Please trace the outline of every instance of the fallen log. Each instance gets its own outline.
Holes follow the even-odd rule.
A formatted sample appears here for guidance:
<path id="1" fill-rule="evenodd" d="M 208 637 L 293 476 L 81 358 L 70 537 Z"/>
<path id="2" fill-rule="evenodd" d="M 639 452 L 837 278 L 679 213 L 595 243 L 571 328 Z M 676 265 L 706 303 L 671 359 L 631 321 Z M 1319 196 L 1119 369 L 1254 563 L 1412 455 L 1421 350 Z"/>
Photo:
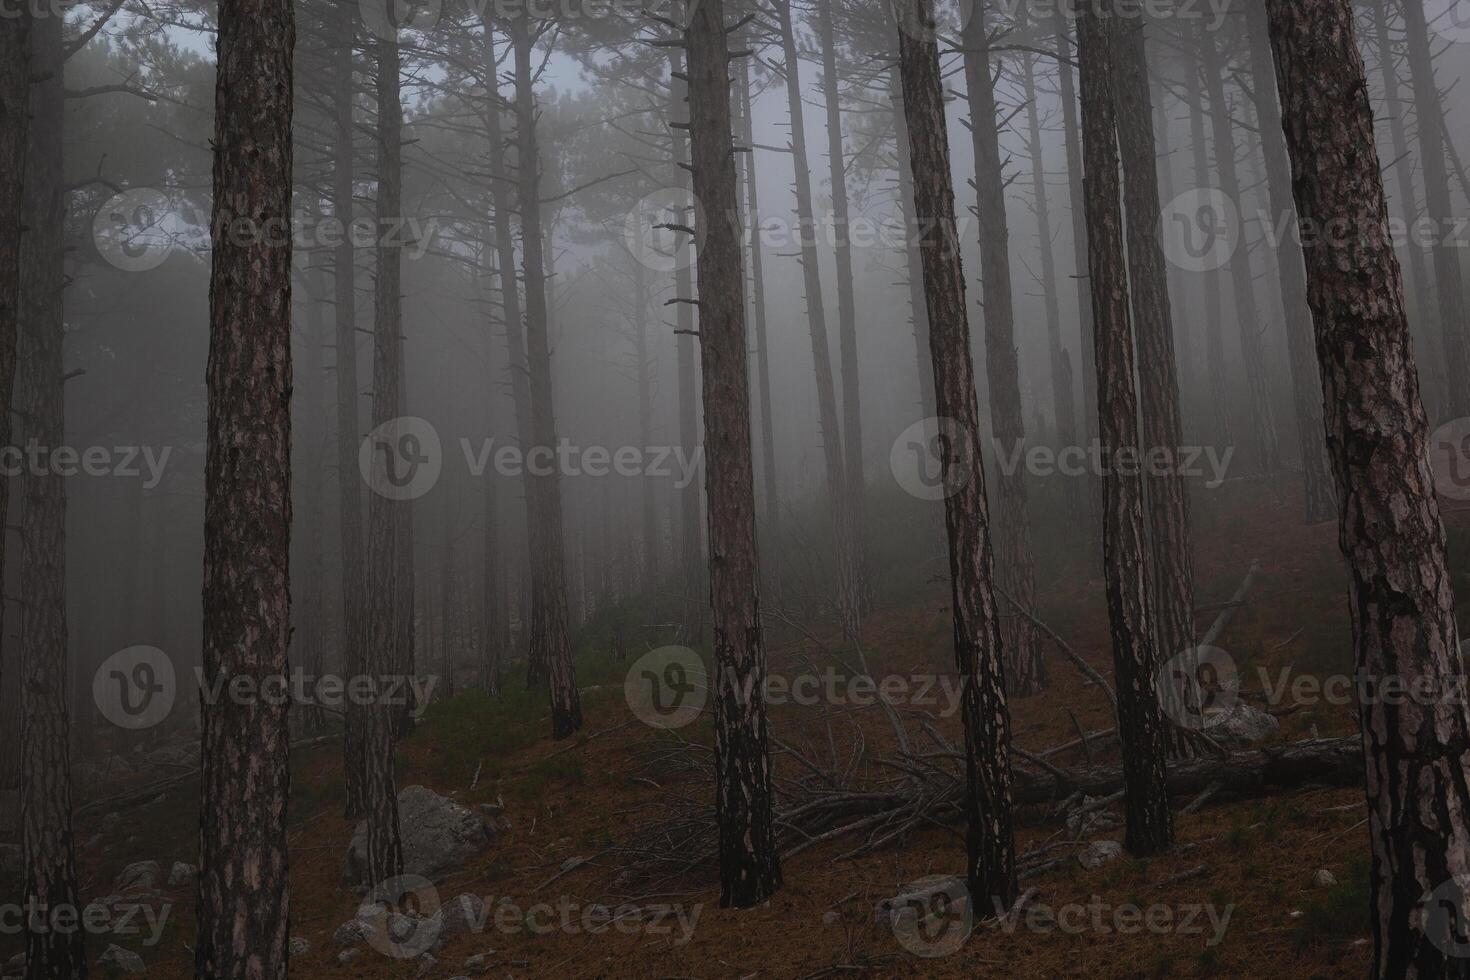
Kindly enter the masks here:
<path id="1" fill-rule="evenodd" d="M 1167 769 L 1167 790 L 1172 797 L 1191 797 L 1218 783 L 1214 795 L 1259 796 L 1312 784 L 1350 786 L 1363 783 L 1364 769 L 1361 741 L 1355 737 L 1308 740 L 1217 757 L 1170 760 Z M 1064 778 L 1053 773 L 1028 773 L 1029 781 L 1018 781 L 1013 789 L 1014 801 L 1021 805 L 1053 802 L 1079 792 L 1089 796 L 1104 796 L 1121 790 L 1125 784 L 1121 764 L 1064 771 Z"/>

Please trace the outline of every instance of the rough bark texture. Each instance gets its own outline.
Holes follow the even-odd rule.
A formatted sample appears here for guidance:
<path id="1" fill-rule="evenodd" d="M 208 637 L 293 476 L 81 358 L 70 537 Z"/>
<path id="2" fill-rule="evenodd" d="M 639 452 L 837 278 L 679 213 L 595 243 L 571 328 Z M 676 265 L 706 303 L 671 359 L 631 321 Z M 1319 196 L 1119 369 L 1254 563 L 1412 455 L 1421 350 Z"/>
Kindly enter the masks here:
<path id="1" fill-rule="evenodd" d="M 715 690 L 717 801 L 722 906 L 745 908 L 764 902 L 782 886 L 772 813 L 771 777 L 764 698 L 743 698 L 740 692 L 763 689 L 766 669 L 759 604 L 755 503 L 742 244 L 737 171 L 732 140 L 729 64 L 723 0 L 704 0 L 695 7 L 686 33 L 693 182 L 705 234 L 698 250 L 700 344 L 703 385 L 713 650 L 718 681 Z"/>
<path id="2" fill-rule="evenodd" d="M 1452 203 L 1446 164 L 1446 124 L 1441 94 L 1436 82 L 1423 0 L 1404 0 L 1399 5 L 1404 20 L 1419 141 L 1419 162 L 1424 185 L 1425 215 L 1434 227 L 1432 258 L 1448 396 L 1445 408 L 1452 417 L 1470 416 L 1470 350 L 1466 337 L 1466 307 L 1455 212 Z"/>
<path id="3" fill-rule="evenodd" d="M 289 586 L 291 391 L 291 245 L 275 239 L 270 229 L 289 226 L 291 212 L 294 13 L 290 0 L 263 0 L 249 5 L 227 0 L 220 4 L 214 145 L 208 432 L 205 474 L 203 670 L 206 684 L 243 676 L 259 681 L 289 674 L 290 593 Z M 287 808 L 290 790 L 288 704 L 282 699 L 224 697 L 203 705 L 202 790 L 196 974 L 213 978 L 284 978 L 287 974 L 289 907 Z M 230 230 L 244 224 L 257 233 L 238 237 Z"/>
<path id="4" fill-rule="evenodd" d="M 1312 326 L 1301 247 L 1294 236 L 1287 235 L 1274 250 L 1285 320 L 1284 326 L 1293 385 L 1293 401 L 1303 473 L 1306 519 L 1309 524 L 1331 520 L 1336 511 L 1336 501 L 1328 466 L 1320 400 L 1320 378 L 1312 348 Z M 1263 146 L 1271 214 L 1287 228 L 1296 220 L 1291 193 L 1290 163 L 1282 131 L 1280 103 L 1277 94 L 1266 13 L 1262 3 L 1245 4 L 1249 39 L 1251 72 Z"/>
<path id="5" fill-rule="evenodd" d="M 801 237 L 801 261 L 815 374 L 820 431 L 835 548 L 839 614 L 844 632 L 849 638 L 857 638 L 861 624 L 860 581 L 846 488 L 846 471 L 820 272 L 820 259 L 816 245 L 818 236 L 810 180 L 810 167 L 805 132 L 799 61 L 790 0 L 775 0 L 779 29 L 783 45 L 799 229 Z"/>
<path id="6" fill-rule="evenodd" d="M 518 16 L 511 23 L 515 65 L 518 166 L 526 320 L 526 350 L 529 369 L 532 453 L 554 453 L 557 442 L 554 409 L 540 186 L 540 153 L 537 135 L 532 63 L 534 42 L 527 16 Z M 539 565 L 543 587 L 542 602 L 533 609 L 532 642 L 541 646 L 540 660 L 546 671 L 550 691 L 553 739 L 564 739 L 581 728 L 583 722 L 570 647 L 560 479 L 554 465 L 533 478 L 533 490 L 538 496 L 534 517 L 541 526 L 539 554 L 533 555 L 533 562 Z"/>
<path id="7" fill-rule="evenodd" d="M 1465 769 L 1470 760 L 1470 726 L 1442 525 L 1427 450 L 1428 423 L 1421 403 L 1404 308 L 1402 274 L 1390 241 L 1382 233 L 1389 219 L 1366 82 L 1349 0 L 1267 0 L 1297 210 L 1303 221 L 1324 227 L 1339 220 L 1364 234 L 1342 238 L 1310 236 L 1304 250 L 1326 413 L 1327 441 L 1339 494 L 1340 544 L 1348 565 L 1357 674 L 1368 683 L 1392 679 L 1406 690 L 1433 691 L 1429 698 L 1372 698 L 1360 707 L 1372 851 L 1372 911 L 1376 978 L 1466 977 L 1470 960 L 1446 955 L 1466 934 L 1464 894 L 1470 889 L 1470 794 Z M 1455 895 L 1426 918 L 1422 898 L 1448 882 Z"/>
<path id="8" fill-rule="evenodd" d="M 919 380 L 919 407 L 923 418 L 933 417 L 936 411 L 933 373 L 930 364 L 930 346 L 922 260 L 915 233 L 917 226 L 911 215 L 913 196 L 913 178 L 906 113 L 903 102 L 902 78 L 899 67 L 896 63 L 889 74 L 889 85 L 895 120 L 895 153 L 898 176 L 898 208 L 903 224 L 905 276 L 908 293 Z"/>
<path id="9" fill-rule="evenodd" d="M 1136 855 L 1150 854 L 1166 848 L 1172 841 L 1172 825 L 1165 785 L 1166 728 L 1155 686 L 1159 660 L 1152 620 L 1150 586 L 1145 553 L 1142 480 L 1116 466 L 1104 479 L 1103 548 L 1118 705 L 1118 728 L 1127 775 L 1125 846 Z M 1097 361 L 1100 435 L 1104 458 L 1114 461 L 1138 451 L 1132 334 L 1120 198 L 1115 86 L 1108 21 L 1114 13 L 1109 2 L 1101 16 L 1095 9 L 1081 13 L 1078 24 L 1086 205 Z"/>
<path id="10" fill-rule="evenodd" d="M 1169 462 L 1162 473 L 1153 470 L 1147 478 L 1147 525 L 1158 656 L 1166 659 L 1189 649 L 1195 644 L 1193 539 L 1187 486 L 1180 469 L 1182 431 L 1178 366 L 1166 260 L 1160 239 L 1161 216 L 1158 168 L 1143 21 L 1129 16 L 1112 24 L 1117 91 L 1118 135 L 1124 174 L 1124 192 L 1129 287 L 1136 338 L 1143 449 L 1149 453 L 1167 453 Z M 1170 746 L 1177 754 L 1186 751 L 1186 742 L 1170 728 Z"/>
<path id="11" fill-rule="evenodd" d="M 914 180 L 914 217 L 924 232 L 921 244 L 938 416 L 952 422 L 941 434 L 941 443 L 957 669 L 962 685 L 962 714 L 965 728 L 967 789 L 964 806 L 967 828 L 967 879 L 973 909 L 1010 908 L 1017 895 L 1010 758 L 1010 724 L 998 611 L 993 590 L 993 561 L 980 441 L 980 419 L 971 354 L 965 279 L 956 224 L 942 78 L 934 29 L 934 0 L 906 0 L 909 22 L 929 28 L 921 38 L 902 31 L 898 42 Z"/>
<path id="12" fill-rule="evenodd" d="M 29 473 L 21 481 L 20 574 L 20 719 L 21 827 L 26 901 L 49 914 L 79 909 L 71 796 L 65 558 L 66 488 L 62 478 Z M 63 54 L 61 18 L 52 16 L 35 20 L 30 74 L 42 80 L 31 85 L 32 120 L 22 221 L 26 229 L 20 262 L 19 316 L 22 326 L 19 401 L 26 416 L 24 442 L 48 449 L 64 446 L 63 356 L 64 328 Z M 25 936 L 28 980 L 71 980 L 87 974 L 82 930 L 27 929 Z"/>
<path id="13" fill-rule="evenodd" d="M 321 265 L 305 271 L 305 325 L 303 340 L 304 357 L 297 391 L 301 400 L 300 427 L 294 441 L 300 447 L 298 488 L 304 528 L 297 536 L 299 572 L 293 566 L 292 579 L 302 582 L 299 601 L 292 610 L 297 620 L 293 633 L 292 662 L 299 664 L 309 677 L 322 678 L 325 666 L 325 562 L 324 545 L 326 449 L 325 349 L 331 342 L 326 319 L 326 270 Z M 296 722 L 300 730 L 317 733 L 324 729 L 327 717 L 319 704 L 301 705 Z M 165 581 L 154 585 L 160 601 L 169 594 Z M 168 563 L 169 551 L 159 547 L 160 563 Z M 355 484 L 356 471 L 349 471 L 348 479 Z M 168 526 L 160 519 L 160 532 Z"/>
<path id="14" fill-rule="evenodd" d="M 401 254 L 386 239 L 388 224 L 401 208 L 401 145 L 400 54 L 397 41 L 380 38 L 375 43 L 378 159 L 378 194 L 376 203 L 379 235 L 385 237 L 377 246 L 373 346 L 372 428 L 375 432 L 398 416 L 402 402 L 399 348 L 401 344 Z M 403 504 L 375 491 L 369 499 L 367 538 L 367 610 L 365 674 L 376 678 L 395 673 L 397 647 L 402 635 L 399 598 L 402 589 L 399 537 L 406 530 L 401 515 Z M 402 874 L 402 848 L 396 792 L 395 755 L 395 714 L 393 707 L 376 699 L 364 712 L 365 796 L 367 824 L 366 884 L 371 888 Z M 396 452 L 396 433 L 387 433 L 391 445 Z"/>
<path id="15" fill-rule="evenodd" d="M 1263 473 L 1277 473 L 1281 466 L 1280 450 L 1269 383 L 1270 373 L 1267 368 L 1261 338 L 1263 329 L 1257 304 L 1249 250 L 1243 241 L 1229 262 L 1236 320 L 1239 330 L 1250 426 L 1250 447 Z M 1202 75 L 1205 87 L 1220 191 L 1239 207 L 1244 205 L 1236 159 L 1235 126 L 1225 94 L 1225 66 L 1220 55 L 1219 40 L 1215 33 L 1202 28 L 1200 46 Z"/>

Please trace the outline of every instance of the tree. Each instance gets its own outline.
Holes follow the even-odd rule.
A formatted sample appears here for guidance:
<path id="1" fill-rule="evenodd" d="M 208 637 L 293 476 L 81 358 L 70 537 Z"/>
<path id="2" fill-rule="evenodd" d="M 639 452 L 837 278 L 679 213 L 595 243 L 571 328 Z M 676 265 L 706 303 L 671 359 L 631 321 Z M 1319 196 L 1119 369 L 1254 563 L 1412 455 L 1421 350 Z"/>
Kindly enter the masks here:
<path id="1" fill-rule="evenodd" d="M 705 429 L 711 616 L 716 675 L 715 694 L 717 799 L 722 906 L 747 908 L 765 901 L 782 886 L 772 811 L 771 773 L 764 698 L 743 697 L 741 692 L 764 690 L 766 666 L 759 602 L 755 495 L 739 187 L 732 136 L 731 85 L 723 0 L 703 0 L 692 4 L 684 40 L 687 52 L 692 179 L 704 240 L 698 245 L 699 319 Z"/>
<path id="2" fill-rule="evenodd" d="M 27 8 L 23 8 L 0 22 L 0 406 L 10 406 L 12 402 L 16 363 L 22 222 L 22 195 L 26 156 L 30 86 L 29 49 L 30 15 Z M 11 415 L 7 409 L 0 417 L 0 446 L 11 443 Z M 0 475 L 0 513 L 8 513 L 10 487 L 8 478 Z M 6 540 L 0 537 L 0 569 L 5 567 Z M 3 609 L 0 609 L 0 627 L 3 627 Z M 5 662 L 0 658 L 0 671 Z"/>
<path id="3" fill-rule="evenodd" d="M 1005 180 L 1000 152 L 998 117 L 983 4 L 978 4 L 962 29 L 966 85 L 970 110 L 969 126 L 976 167 L 975 183 L 980 232 L 981 281 L 983 293 L 986 365 L 992 433 L 1002 454 L 1016 454 L 1026 441 L 1015 333 L 1013 288 L 1005 200 Z M 1027 614 L 1035 612 L 1035 577 L 1025 468 L 1015 467 L 999 473 L 997 537 L 997 568 L 1001 584 Z M 1017 615 L 1005 621 L 1005 647 L 1008 653 L 1008 679 L 1013 693 L 1022 697 L 1038 694 L 1045 688 L 1045 669 L 1038 635 L 1028 615 Z"/>
<path id="4" fill-rule="evenodd" d="M 1116 83 L 1112 56 L 1117 10 L 1112 2 L 1082 11 L 1077 24 L 1089 261 L 1098 379 L 1098 409 L 1102 456 L 1110 464 L 1104 479 L 1103 552 L 1118 704 L 1118 729 L 1125 769 L 1126 846 L 1133 854 L 1146 855 L 1165 849 L 1172 842 L 1172 825 L 1165 784 L 1165 722 L 1155 688 L 1159 665 L 1145 543 L 1142 482 L 1135 469 L 1115 464 L 1139 452 L 1132 332 L 1120 197 Z"/>
<path id="5" fill-rule="evenodd" d="M 289 589 L 291 388 L 291 244 L 278 233 L 291 217 L 294 12 L 291 0 L 269 0 L 248 4 L 224 0 L 219 9 L 213 192 L 204 569 L 204 679 L 212 685 L 245 676 L 258 684 L 289 675 L 290 593 Z M 196 974 L 220 978 L 285 978 L 288 969 L 289 886 L 286 819 L 289 794 L 289 727 L 285 700 L 261 696 L 203 704 L 201 836 Z"/>
<path id="6" fill-rule="evenodd" d="M 29 472 L 22 482 L 20 545 L 21 669 L 21 782 L 22 840 L 27 906 L 51 911 L 80 908 L 72 820 L 66 598 L 66 490 L 59 475 Z M 34 20 L 27 77 L 32 77 L 30 143 L 22 221 L 27 230 L 22 243 L 19 288 L 22 350 L 18 399 L 25 421 L 25 442 L 48 451 L 65 445 L 63 290 L 65 202 L 62 173 L 63 153 L 64 46 L 62 18 L 51 16 Z M 31 928 L 26 931 L 27 976 L 31 979 L 84 977 L 86 968 L 83 933 Z"/>
<path id="7" fill-rule="evenodd" d="M 1348 565 L 1357 677 L 1374 692 L 1386 681 L 1430 697 L 1373 697 L 1360 703 L 1372 851 L 1371 902 L 1375 948 L 1375 978 L 1470 977 L 1470 960 L 1456 955 L 1465 934 L 1465 895 L 1470 886 L 1470 794 L 1462 764 L 1470 746 L 1470 724 L 1442 523 L 1428 455 L 1427 428 L 1412 352 L 1400 266 L 1387 235 L 1388 211 L 1373 127 L 1373 116 L 1350 0 L 1268 0 L 1269 25 L 1298 217 L 1305 227 L 1362 229 L 1363 234 L 1304 236 L 1308 294 L 1322 379 L 1328 447 L 1338 490 L 1340 545 Z"/>
<path id="8" fill-rule="evenodd" d="M 906 0 L 900 19 L 899 52 L 914 185 L 913 217 L 922 233 L 921 244 L 937 414 L 950 421 L 939 433 L 953 608 L 955 656 L 961 685 L 966 751 L 967 882 L 973 908 L 989 913 L 1010 908 L 1018 893 L 1011 798 L 1010 727 L 998 611 L 993 588 L 994 564 L 980 443 L 980 418 L 971 353 L 965 280 L 954 210 L 954 196 L 933 0 Z"/>

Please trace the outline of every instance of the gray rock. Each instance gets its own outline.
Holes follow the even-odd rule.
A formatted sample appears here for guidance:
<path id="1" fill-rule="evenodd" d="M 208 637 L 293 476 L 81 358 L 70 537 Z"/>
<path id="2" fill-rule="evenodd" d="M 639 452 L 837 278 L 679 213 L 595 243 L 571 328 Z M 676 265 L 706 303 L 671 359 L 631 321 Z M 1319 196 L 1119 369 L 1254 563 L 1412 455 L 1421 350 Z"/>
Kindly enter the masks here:
<path id="1" fill-rule="evenodd" d="M 918 908 L 930 908 L 941 894 L 956 900 L 968 900 L 968 886 L 964 878 L 956 876 L 942 876 L 934 875 L 905 885 L 895 896 L 879 901 L 875 907 L 875 921 L 881 924 L 891 923 L 900 915 Z"/>
<path id="2" fill-rule="evenodd" d="M 436 915 L 439 920 L 440 935 L 445 937 L 473 932 L 482 931 L 486 923 L 485 907 L 482 898 L 472 894 L 463 894 L 451 900 L 442 907 Z"/>
<path id="3" fill-rule="evenodd" d="M 185 887 L 193 884 L 197 877 L 197 870 L 193 865 L 176 861 L 172 865 L 166 886 L 173 888 Z"/>
<path id="4" fill-rule="evenodd" d="M 349 948 L 338 953 L 336 959 L 338 963 L 344 965 L 350 963 L 360 955 L 362 951 L 358 948 Z"/>
<path id="5" fill-rule="evenodd" d="M 359 919 L 353 919 L 343 924 L 336 929 L 332 937 L 333 944 L 339 946 L 350 946 L 358 942 L 368 941 L 377 934 L 377 930 L 371 925 Z"/>
<path id="6" fill-rule="evenodd" d="M 450 871 L 457 871 L 480 855 L 493 841 L 495 829 L 482 813 L 478 813 L 461 804 L 437 795 L 424 786 L 410 786 L 401 791 L 398 798 L 404 857 L 403 874 L 420 876 L 433 880 Z M 356 827 L 344 864 L 344 882 L 350 885 L 362 885 L 365 877 L 367 825 L 365 820 Z"/>
<path id="7" fill-rule="evenodd" d="M 120 894 L 144 891 L 155 891 L 162 876 L 162 867 L 158 861 L 142 861 L 128 865 L 114 881 L 113 892 Z"/>
<path id="8" fill-rule="evenodd" d="M 1312 882 L 1315 887 L 1322 888 L 1326 888 L 1331 887 L 1337 884 L 1337 879 L 1328 869 L 1319 869 L 1313 875 Z"/>
<path id="9" fill-rule="evenodd" d="M 310 952 L 311 946 L 310 942 L 306 939 L 302 937 L 294 937 L 290 939 L 288 948 L 290 956 L 294 958 L 303 956 Z"/>
<path id="10" fill-rule="evenodd" d="M 1228 710 L 1208 715 L 1203 726 L 1204 733 L 1228 747 L 1235 748 L 1247 747 L 1264 741 L 1279 731 L 1280 723 L 1275 717 L 1240 700 Z"/>
<path id="11" fill-rule="evenodd" d="M 464 966 L 467 970 L 478 971 L 482 971 L 488 968 L 490 959 L 494 951 L 473 954 L 464 960 Z"/>
<path id="12" fill-rule="evenodd" d="M 146 968 L 141 958 L 137 954 L 115 945 L 109 945 L 97 962 L 97 967 L 103 975 L 111 977 L 138 977 L 146 975 Z"/>
<path id="13" fill-rule="evenodd" d="M 1084 868 L 1093 869 L 1117 859 L 1123 855 L 1124 851 L 1121 843 L 1113 840 L 1098 840 L 1090 843 L 1086 850 L 1078 854 L 1078 861 Z"/>

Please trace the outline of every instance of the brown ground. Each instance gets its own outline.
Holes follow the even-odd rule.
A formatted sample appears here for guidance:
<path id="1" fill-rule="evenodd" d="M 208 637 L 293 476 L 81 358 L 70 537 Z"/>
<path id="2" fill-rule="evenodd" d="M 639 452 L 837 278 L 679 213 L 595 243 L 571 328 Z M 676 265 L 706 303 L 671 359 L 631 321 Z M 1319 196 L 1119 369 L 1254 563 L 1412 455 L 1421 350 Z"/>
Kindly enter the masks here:
<path id="1" fill-rule="evenodd" d="M 1228 976 L 1309 978 L 1365 975 L 1368 965 L 1362 796 L 1358 790 L 1308 789 L 1271 799 L 1214 804 L 1178 820 L 1179 846 L 1167 856 L 1143 862 L 1126 857 L 1089 872 L 1072 863 L 1028 880 L 1032 903 L 1161 906 L 1177 917 L 1202 904 L 1232 915 L 1218 944 L 1207 919 L 1192 933 L 1062 932 L 980 926 L 957 953 L 925 960 L 905 952 L 887 921 L 875 921 L 874 903 L 922 875 L 960 870 L 963 839 L 953 826 L 936 824 L 868 857 L 839 859 L 859 841 L 850 837 L 805 851 L 785 864 L 786 887 L 765 908 L 739 912 L 719 910 L 717 890 L 707 876 L 666 885 L 653 901 L 701 908 L 687 944 L 665 935 L 500 932 L 457 938 L 441 952 L 433 978 L 460 976 L 465 956 L 492 950 L 490 977 L 804 978 L 821 976 L 1050 977 Z M 503 732 L 430 719 L 403 749 L 399 785 L 421 782 L 471 805 L 504 798 L 509 822 L 495 848 L 440 887 L 444 895 L 509 896 L 523 908 L 563 898 L 580 905 L 622 902 L 610 848 L 636 839 L 670 792 L 699 795 L 709 788 L 677 774 L 654 785 L 634 780 L 632 768 L 660 736 L 634 721 L 615 682 L 587 692 L 587 732 L 597 734 L 570 746 L 527 735 L 508 743 Z M 1297 501 L 1242 484 L 1198 508 L 1200 603 L 1226 600 L 1255 557 L 1265 571 L 1222 643 L 1243 666 L 1252 691 L 1257 665 L 1323 672 L 1351 670 L 1343 575 L 1332 526 L 1303 529 Z M 357 897 L 339 884 L 348 825 L 340 818 L 337 746 L 324 745 L 299 757 L 292 843 L 295 934 L 311 941 L 312 951 L 292 965 L 298 977 L 414 977 L 416 966 L 367 951 L 349 966 L 338 965 L 329 936 L 356 911 Z M 130 837 L 114 833 L 80 855 L 89 894 L 98 894 L 126 862 L 144 857 L 192 859 L 194 788 L 129 814 Z M 876 615 L 865 641 L 876 674 L 946 670 L 947 609 L 937 586 L 922 605 Z M 1111 726 L 1105 703 L 1064 660 L 1055 658 L 1049 694 L 1013 704 L 1015 738 L 1034 752 L 1074 739 L 1074 722 L 1089 731 Z M 1077 573 L 1044 579 L 1042 616 L 1097 668 L 1109 673 L 1100 581 Z M 826 759 L 828 720 L 839 744 L 859 725 L 876 757 L 890 738 L 882 712 L 781 707 L 773 710 L 774 733 Z M 141 949 L 154 977 L 190 976 L 192 924 L 182 912 L 157 949 Z M 1352 733 L 1350 710 L 1318 708 L 1284 714 L 1282 738 Z M 1018 816 L 1022 852 L 1066 838 L 1065 828 L 1037 809 Z M 812 641 L 797 639 L 772 650 L 773 671 L 794 671 L 798 655 L 820 656 Z M 590 856 L 592 862 L 550 882 L 567 857 Z M 1337 877 L 1336 888 L 1314 888 L 1311 874 L 1325 867 Z M 77 839 L 87 842 L 99 829 L 92 818 L 81 819 Z M 1086 764 L 1080 752 L 1053 758 L 1061 767 Z M 536 734 L 549 725 L 533 711 L 523 721 Z M 959 738 L 957 718 L 938 722 L 949 739 Z M 778 758 L 778 770 L 789 775 L 795 762 Z M 1249 530 L 1234 518 L 1249 512 Z M 1122 838 L 1118 829 L 1093 836 Z"/>

